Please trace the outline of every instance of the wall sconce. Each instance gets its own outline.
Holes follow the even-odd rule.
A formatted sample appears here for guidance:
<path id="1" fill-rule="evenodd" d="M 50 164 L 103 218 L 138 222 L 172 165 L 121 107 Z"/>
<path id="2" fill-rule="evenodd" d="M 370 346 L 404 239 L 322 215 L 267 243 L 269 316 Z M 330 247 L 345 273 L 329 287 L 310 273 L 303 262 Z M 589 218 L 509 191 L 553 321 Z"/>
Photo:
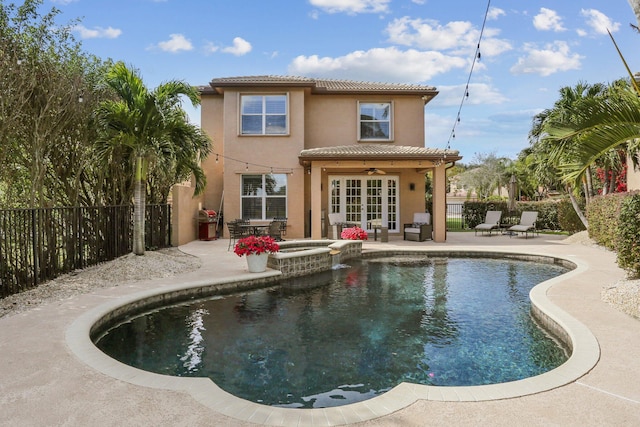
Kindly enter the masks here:
<path id="1" fill-rule="evenodd" d="M 415 183 L 409 183 L 409 190 L 411 191 L 415 191 Z"/>

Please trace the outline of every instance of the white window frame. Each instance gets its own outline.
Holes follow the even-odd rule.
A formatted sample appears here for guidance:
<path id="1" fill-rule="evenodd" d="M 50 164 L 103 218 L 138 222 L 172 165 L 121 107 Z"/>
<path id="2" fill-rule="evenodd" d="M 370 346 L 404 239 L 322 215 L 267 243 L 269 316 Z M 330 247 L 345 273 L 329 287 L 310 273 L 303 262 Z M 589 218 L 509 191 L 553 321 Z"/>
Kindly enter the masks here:
<path id="1" fill-rule="evenodd" d="M 289 93 L 276 92 L 272 93 L 238 93 L 238 134 L 241 136 L 289 136 L 290 109 L 289 106 L 290 102 Z M 272 133 L 268 132 L 267 125 L 268 122 L 267 117 L 271 114 L 267 114 L 266 109 L 266 99 L 270 96 L 285 96 L 285 130 L 282 132 L 276 132 Z M 243 97 L 262 97 L 262 112 L 258 114 L 243 114 Z M 243 120 L 244 116 L 261 116 L 262 120 L 261 133 L 243 133 Z M 283 114 L 272 114 L 275 116 L 280 116 Z"/>
<path id="2" fill-rule="evenodd" d="M 288 198 L 289 182 L 287 174 L 251 173 L 245 173 L 240 176 L 240 211 L 242 216 L 244 217 L 244 200 L 251 199 L 261 199 L 261 213 L 260 217 L 254 218 L 244 218 L 246 219 L 263 221 L 272 219 L 277 216 L 288 217 L 287 211 L 288 209 Z M 285 180 L 285 186 L 286 190 L 284 195 L 277 194 L 268 195 L 266 191 L 266 176 L 271 175 L 283 176 Z M 262 181 L 261 186 L 258 190 L 256 195 L 244 195 L 244 176 L 262 176 Z M 270 199 L 284 199 L 285 213 L 284 215 L 275 215 L 267 216 L 267 200 Z"/>
<path id="3" fill-rule="evenodd" d="M 394 120 L 394 105 L 393 101 L 357 101 L 357 129 L 358 141 L 372 142 L 373 141 L 381 141 L 388 142 L 394 140 L 394 128 L 393 124 Z M 383 104 L 389 106 L 389 117 L 385 120 L 362 120 L 362 106 L 367 105 L 377 105 Z M 375 122 L 384 123 L 388 123 L 389 132 L 388 138 L 384 138 L 366 137 L 362 135 L 362 123 L 364 122 L 377 123 Z"/>

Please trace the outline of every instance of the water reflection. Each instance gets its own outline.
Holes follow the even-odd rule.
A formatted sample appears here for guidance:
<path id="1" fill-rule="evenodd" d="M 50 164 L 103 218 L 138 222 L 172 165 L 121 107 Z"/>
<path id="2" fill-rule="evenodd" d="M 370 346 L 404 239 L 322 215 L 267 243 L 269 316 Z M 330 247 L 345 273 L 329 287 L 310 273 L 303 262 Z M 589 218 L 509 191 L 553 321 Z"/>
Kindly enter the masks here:
<path id="1" fill-rule="evenodd" d="M 299 407 L 324 407 L 356 402 L 384 392 L 403 381 L 439 385 L 467 385 L 509 381 L 543 372 L 563 362 L 567 356 L 530 321 L 527 293 L 532 286 L 564 271 L 558 267 L 512 261 L 443 258 L 410 260 L 396 258 L 353 263 L 350 268 L 284 281 L 281 286 L 168 308 L 135 319 L 112 330 L 98 344 L 105 352 L 126 363 L 156 372 L 188 376 L 209 376 L 223 389 L 250 400 L 266 404 Z"/>
<path id="2" fill-rule="evenodd" d="M 180 359 L 183 363 L 183 367 L 190 373 L 198 371 L 198 369 L 202 361 L 202 355 L 205 349 L 204 340 L 202 333 L 205 329 L 203 316 L 207 315 L 208 311 L 204 309 L 196 309 L 186 318 L 187 329 L 189 332 L 189 340 L 185 354 Z"/>

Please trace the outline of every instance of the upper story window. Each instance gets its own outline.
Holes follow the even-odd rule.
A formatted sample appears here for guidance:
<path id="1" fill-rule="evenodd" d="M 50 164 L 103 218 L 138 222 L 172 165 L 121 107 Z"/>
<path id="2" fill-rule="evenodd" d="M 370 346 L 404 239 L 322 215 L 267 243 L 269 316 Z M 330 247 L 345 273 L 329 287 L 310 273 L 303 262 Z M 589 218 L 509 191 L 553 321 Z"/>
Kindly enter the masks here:
<path id="1" fill-rule="evenodd" d="M 358 104 L 359 112 L 359 140 L 385 140 L 387 141 L 392 139 L 392 102 L 376 103 L 369 103 L 361 102 Z"/>
<path id="2" fill-rule="evenodd" d="M 241 95 L 241 135 L 283 135 L 288 133 L 287 106 L 287 95 L 283 94 L 271 94 L 267 95 Z"/>

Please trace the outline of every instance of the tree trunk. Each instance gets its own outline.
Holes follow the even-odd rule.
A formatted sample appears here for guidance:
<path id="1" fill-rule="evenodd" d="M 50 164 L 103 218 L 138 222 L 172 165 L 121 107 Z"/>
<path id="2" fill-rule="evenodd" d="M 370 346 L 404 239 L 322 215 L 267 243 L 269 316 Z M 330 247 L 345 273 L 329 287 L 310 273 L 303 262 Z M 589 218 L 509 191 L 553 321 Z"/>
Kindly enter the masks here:
<path id="1" fill-rule="evenodd" d="M 616 185 L 618 176 L 618 174 L 616 171 L 612 170 L 611 173 L 611 177 L 609 183 L 609 193 L 614 193 L 616 189 Z"/>
<path id="2" fill-rule="evenodd" d="M 144 255 L 145 251 L 145 200 L 146 196 L 145 179 L 145 169 L 146 169 L 144 157 L 138 156 L 136 159 L 136 168 L 134 194 L 134 213 L 133 236 L 133 253 L 136 255 Z"/>
<path id="3" fill-rule="evenodd" d="M 590 201 L 590 195 L 588 186 L 585 178 L 583 176 L 582 182 L 583 192 L 585 197 L 585 201 L 586 205 L 588 205 Z"/>
<path id="4" fill-rule="evenodd" d="M 593 187 L 591 168 L 591 166 L 587 167 L 585 175 L 586 179 L 588 195 L 586 196 L 587 201 L 590 201 L 592 197 L 595 193 Z"/>
<path id="5" fill-rule="evenodd" d="M 574 196 L 572 187 L 568 186 L 567 189 L 572 205 L 576 213 L 581 221 L 585 227 L 586 228 L 588 229 L 588 221 L 586 217 L 580 208 L 577 201 Z"/>
<path id="6" fill-rule="evenodd" d="M 610 193 L 609 188 L 610 190 L 610 173 L 611 173 L 609 168 L 605 168 L 604 171 L 602 194 L 603 195 L 605 195 Z"/>

